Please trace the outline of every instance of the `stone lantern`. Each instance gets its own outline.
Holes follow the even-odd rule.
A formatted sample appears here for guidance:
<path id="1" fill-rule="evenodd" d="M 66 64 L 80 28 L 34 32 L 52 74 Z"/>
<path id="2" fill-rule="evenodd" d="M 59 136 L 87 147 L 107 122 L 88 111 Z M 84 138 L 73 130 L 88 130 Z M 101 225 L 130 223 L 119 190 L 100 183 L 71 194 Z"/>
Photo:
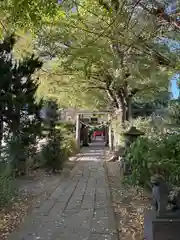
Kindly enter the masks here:
<path id="1" fill-rule="evenodd" d="M 124 133 L 125 141 L 125 151 L 129 148 L 127 147 L 131 147 L 129 146 L 140 136 L 145 134 L 137 129 L 135 128 L 137 127 L 132 126 L 128 131 Z M 129 174 L 131 173 L 131 169 L 128 163 L 127 163 L 123 161 L 123 168 L 124 174 Z"/>
<path id="2" fill-rule="evenodd" d="M 48 101 L 45 106 L 41 109 L 40 114 L 40 116 L 44 124 L 48 127 L 49 131 L 49 135 L 51 135 L 55 129 L 55 122 L 56 124 L 58 114 L 57 113 L 57 106 L 56 102 L 52 101 Z"/>
<path id="3" fill-rule="evenodd" d="M 48 101 L 45 106 L 41 109 L 40 114 L 41 119 L 45 121 L 46 122 L 55 121 L 57 118 L 57 107 L 56 103 L 52 101 Z"/>
<path id="4" fill-rule="evenodd" d="M 125 141 L 125 146 L 126 148 L 130 146 L 132 142 L 133 143 L 139 136 L 144 135 L 144 133 L 138 130 L 136 127 L 132 126 L 128 131 L 124 133 Z"/>

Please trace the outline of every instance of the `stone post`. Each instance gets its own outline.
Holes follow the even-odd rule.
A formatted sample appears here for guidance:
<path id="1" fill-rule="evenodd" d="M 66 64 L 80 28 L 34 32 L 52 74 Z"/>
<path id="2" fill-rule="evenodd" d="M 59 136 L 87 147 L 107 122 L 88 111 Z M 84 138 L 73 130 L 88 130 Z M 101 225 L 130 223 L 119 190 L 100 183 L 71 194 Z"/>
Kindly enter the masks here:
<path id="1" fill-rule="evenodd" d="M 80 149 L 80 116 L 81 115 L 77 114 L 76 119 L 76 140 L 77 148 Z"/>

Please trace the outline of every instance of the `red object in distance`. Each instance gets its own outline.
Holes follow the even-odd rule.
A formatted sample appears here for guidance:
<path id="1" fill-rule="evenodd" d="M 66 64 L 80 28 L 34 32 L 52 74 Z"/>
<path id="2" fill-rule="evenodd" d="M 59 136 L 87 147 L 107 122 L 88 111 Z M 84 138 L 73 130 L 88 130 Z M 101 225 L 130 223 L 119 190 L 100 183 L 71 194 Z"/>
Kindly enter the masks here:
<path id="1" fill-rule="evenodd" d="M 104 131 L 100 130 L 96 130 L 98 131 L 94 131 L 93 135 L 94 137 L 99 136 L 100 136 L 104 135 Z"/>

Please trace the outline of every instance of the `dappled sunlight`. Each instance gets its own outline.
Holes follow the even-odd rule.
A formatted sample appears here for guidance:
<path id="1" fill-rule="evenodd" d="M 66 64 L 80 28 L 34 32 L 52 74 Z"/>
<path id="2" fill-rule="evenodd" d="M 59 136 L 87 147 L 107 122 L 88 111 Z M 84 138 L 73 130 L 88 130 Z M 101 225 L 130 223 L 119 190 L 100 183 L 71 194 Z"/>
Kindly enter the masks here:
<path id="1" fill-rule="evenodd" d="M 109 239 L 113 238 L 117 239 L 116 227 L 113 218 L 113 211 L 109 197 L 109 191 L 104 168 L 103 163 L 104 148 L 98 148 L 94 150 L 94 147 L 90 146 L 91 147 L 82 149 L 81 155 L 77 160 L 74 167 L 67 177 L 62 173 L 59 180 L 56 184 L 57 184 L 48 196 L 43 200 L 42 204 L 35 208 L 32 214 L 29 215 L 21 225 L 19 231 L 15 231 L 10 237 L 9 240 L 20 239 L 24 238 L 25 239 L 29 236 L 34 236 L 38 239 L 47 239 L 46 236 L 48 236 L 50 240 L 59 239 L 65 240 L 73 238 L 95 240 L 99 235 L 105 236 Z M 85 151 L 86 156 L 83 155 Z M 88 153 L 91 155 L 88 157 Z"/>
<path id="2" fill-rule="evenodd" d="M 0 240 L 8 240 L 72 240 L 143 240 L 144 211 L 149 208 L 150 196 L 145 190 L 151 186 L 150 178 L 156 174 L 173 186 L 171 193 L 175 194 L 176 187 L 180 184 L 180 116 L 180 84 L 179 80 L 180 58 L 180 5 L 178 0 L 43 0 L 9 0 L 0 2 L 0 159 Z M 171 202 L 180 212 L 180 189 Z M 156 182 L 157 188 L 160 193 L 161 182 Z M 161 196 L 155 203 L 160 203 Z"/>
<path id="3" fill-rule="evenodd" d="M 102 160 L 104 156 L 104 145 L 105 145 L 102 141 L 101 145 L 99 142 L 95 142 L 91 144 L 88 145 L 90 146 L 86 148 L 86 152 L 83 152 L 79 157 L 79 161 L 83 161 L 87 162 L 88 161 L 97 162 L 102 161 Z"/>

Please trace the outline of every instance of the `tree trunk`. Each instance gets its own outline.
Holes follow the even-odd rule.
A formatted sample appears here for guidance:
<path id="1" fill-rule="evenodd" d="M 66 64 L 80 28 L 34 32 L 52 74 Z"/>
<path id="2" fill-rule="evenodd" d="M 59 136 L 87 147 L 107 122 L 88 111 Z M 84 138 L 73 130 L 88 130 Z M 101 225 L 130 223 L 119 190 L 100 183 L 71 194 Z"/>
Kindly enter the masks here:
<path id="1" fill-rule="evenodd" d="M 114 91 L 108 88 L 106 90 L 107 94 L 109 98 L 115 106 L 119 113 L 118 112 L 118 117 L 119 121 L 123 124 L 125 121 L 129 121 L 131 118 L 131 105 L 132 97 L 130 96 L 128 96 L 128 85 L 126 81 L 123 86 L 117 90 L 114 90 Z"/>
<path id="2" fill-rule="evenodd" d="M 1 155 L 1 151 L 2 149 L 1 150 L 2 146 L 3 134 L 3 118 L 4 117 L 0 116 L 0 157 Z"/>
<path id="3" fill-rule="evenodd" d="M 118 120 L 123 124 L 126 120 L 126 109 L 125 100 L 123 96 L 121 95 L 116 95 L 117 104 L 118 116 Z"/>
<path id="4" fill-rule="evenodd" d="M 131 121 L 132 117 L 132 98 L 130 97 L 129 96 L 127 100 L 126 115 L 126 121 Z"/>
<path id="5" fill-rule="evenodd" d="M 16 135 L 19 134 L 20 124 L 20 119 L 15 118 L 12 122 L 11 126 L 11 130 L 13 134 L 13 138 L 14 137 L 18 136 Z"/>
<path id="6" fill-rule="evenodd" d="M 20 110 L 21 109 L 17 108 L 16 109 L 12 116 L 12 122 L 10 126 L 11 132 L 13 133 L 13 137 L 14 137 L 18 136 L 16 135 L 19 134 L 20 126 Z"/>

